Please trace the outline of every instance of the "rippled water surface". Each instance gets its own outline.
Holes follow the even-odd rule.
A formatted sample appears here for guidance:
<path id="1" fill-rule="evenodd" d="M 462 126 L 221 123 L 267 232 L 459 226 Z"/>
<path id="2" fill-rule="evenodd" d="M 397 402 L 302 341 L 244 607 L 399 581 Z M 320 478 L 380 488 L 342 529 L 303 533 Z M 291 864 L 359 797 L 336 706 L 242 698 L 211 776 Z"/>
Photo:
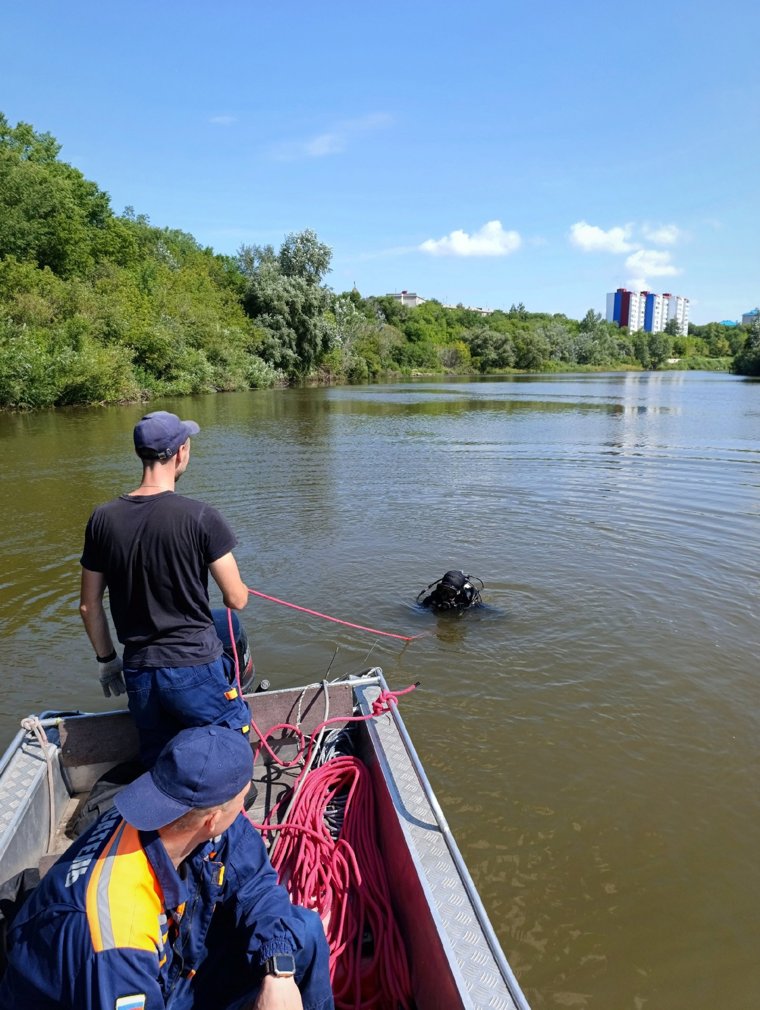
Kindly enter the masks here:
<path id="1" fill-rule="evenodd" d="M 605 1010 L 744 1010 L 758 1005 L 760 989 L 760 840 L 757 574 L 760 567 L 760 385 L 716 373 L 638 373 L 255 392 L 162 403 L 201 423 L 190 467 L 178 490 L 216 503 L 237 531 L 240 568 L 252 588 L 358 623 L 404 634 L 431 633 L 404 647 L 257 599 L 244 615 L 261 675 L 288 685 L 377 663 L 395 688 L 419 679 L 422 688 L 402 701 L 402 712 L 510 960 L 533 1007 Z M 2 673 L 0 731 L 7 744 L 22 714 L 47 707 L 105 708 L 78 613 L 78 563 L 84 524 L 94 504 L 136 486 L 138 472 L 130 435 L 140 407 L 0 417 L 4 561 L 0 582 Z M 459 620 L 434 616 L 413 606 L 418 590 L 453 566 L 483 579 L 486 607 Z"/>

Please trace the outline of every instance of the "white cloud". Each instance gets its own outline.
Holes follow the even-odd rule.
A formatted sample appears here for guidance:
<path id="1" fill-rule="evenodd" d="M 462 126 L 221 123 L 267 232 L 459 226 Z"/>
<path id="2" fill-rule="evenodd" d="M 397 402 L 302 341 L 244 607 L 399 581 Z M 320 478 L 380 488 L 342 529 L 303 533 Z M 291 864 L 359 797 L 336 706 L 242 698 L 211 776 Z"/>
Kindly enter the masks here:
<path id="1" fill-rule="evenodd" d="M 646 277 L 632 277 L 625 283 L 628 290 L 636 292 L 646 291 L 650 290 L 650 284 Z"/>
<path id="2" fill-rule="evenodd" d="M 305 154 L 310 157 L 321 157 L 332 154 L 339 153 L 345 149 L 347 140 L 346 136 L 336 133 L 326 133 L 318 135 L 304 143 L 303 148 Z"/>
<path id="3" fill-rule="evenodd" d="M 469 234 L 462 230 L 456 230 L 439 239 L 428 239 L 419 246 L 420 250 L 432 255 L 473 256 L 506 256 L 517 250 L 522 245 L 522 239 L 518 232 L 513 230 L 505 231 L 499 219 L 488 222 L 476 232 Z"/>
<path id="4" fill-rule="evenodd" d="M 626 267 L 647 276 L 676 276 L 682 271 L 671 262 L 671 255 L 668 251 L 640 249 L 626 258 Z"/>
<path id="5" fill-rule="evenodd" d="M 222 125 L 226 126 L 231 125 L 237 122 L 237 117 L 233 115 L 225 114 L 211 117 L 208 122 L 217 125 Z"/>
<path id="6" fill-rule="evenodd" d="M 354 119 L 339 121 L 328 130 L 303 140 L 285 142 L 274 147 L 270 153 L 278 160 L 290 161 L 305 158 L 318 158 L 338 154 L 346 150 L 358 136 L 386 128 L 392 124 L 393 118 L 386 113 L 372 113 Z"/>
<path id="7" fill-rule="evenodd" d="M 674 245 L 685 238 L 685 233 L 674 223 L 663 224 L 639 223 L 631 222 L 605 230 L 581 220 L 572 225 L 568 236 L 571 243 L 584 252 L 604 252 L 620 255 L 626 254 L 625 264 L 631 274 L 627 284 L 630 290 L 649 290 L 653 287 L 648 278 L 672 277 L 681 274 L 682 270 L 673 263 L 671 252 L 663 249 L 645 248 L 638 239 L 642 237 L 654 245 Z"/>
<path id="8" fill-rule="evenodd" d="M 683 236 L 683 232 L 674 224 L 667 224 L 655 226 L 644 224 L 640 229 L 646 240 L 657 245 L 675 245 Z"/>
<path id="9" fill-rule="evenodd" d="M 671 253 L 667 251 L 647 249 L 640 249 L 626 258 L 626 265 L 630 271 L 636 271 L 636 276 L 630 278 L 627 283 L 629 289 L 636 291 L 651 290 L 653 286 L 647 278 L 675 276 L 681 274 L 682 270 L 671 261 Z"/>
<path id="10" fill-rule="evenodd" d="M 596 252 L 623 253 L 630 252 L 638 247 L 630 241 L 631 231 L 631 225 L 617 226 L 606 231 L 585 221 L 581 221 L 571 225 L 569 238 L 572 244 L 586 252 Z"/>

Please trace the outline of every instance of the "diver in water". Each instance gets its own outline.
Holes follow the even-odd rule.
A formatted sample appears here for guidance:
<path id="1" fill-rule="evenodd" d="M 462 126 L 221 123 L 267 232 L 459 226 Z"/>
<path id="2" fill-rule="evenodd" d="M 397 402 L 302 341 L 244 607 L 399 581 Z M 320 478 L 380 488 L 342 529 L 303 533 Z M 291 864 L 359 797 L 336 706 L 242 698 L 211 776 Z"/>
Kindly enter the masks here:
<path id="1" fill-rule="evenodd" d="M 439 579 L 430 584 L 418 594 L 417 599 L 421 606 L 437 611 L 463 611 L 482 602 L 479 589 L 472 583 L 479 582 L 480 590 L 484 588 L 483 582 L 478 578 L 467 575 L 461 570 L 449 570 Z"/>

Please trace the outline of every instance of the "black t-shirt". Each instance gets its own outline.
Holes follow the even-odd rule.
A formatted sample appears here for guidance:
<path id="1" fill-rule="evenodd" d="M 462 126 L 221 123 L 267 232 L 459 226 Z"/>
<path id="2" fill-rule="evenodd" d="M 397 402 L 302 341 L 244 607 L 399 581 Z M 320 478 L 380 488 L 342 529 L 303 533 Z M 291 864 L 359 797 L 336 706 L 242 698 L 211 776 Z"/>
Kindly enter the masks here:
<path id="1" fill-rule="evenodd" d="M 148 496 L 122 496 L 95 509 L 87 525 L 81 564 L 86 569 L 106 575 L 111 612 L 119 641 L 124 645 L 124 664 L 131 667 L 188 666 L 212 662 L 222 653 L 222 645 L 214 629 L 208 594 L 208 566 L 232 550 L 238 541 L 216 508 L 172 492 Z"/>

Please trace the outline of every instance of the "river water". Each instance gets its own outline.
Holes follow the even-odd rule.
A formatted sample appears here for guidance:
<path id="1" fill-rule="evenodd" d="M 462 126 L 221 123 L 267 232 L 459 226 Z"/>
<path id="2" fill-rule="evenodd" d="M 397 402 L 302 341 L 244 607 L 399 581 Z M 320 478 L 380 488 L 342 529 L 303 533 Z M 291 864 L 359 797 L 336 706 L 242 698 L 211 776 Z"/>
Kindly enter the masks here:
<path id="1" fill-rule="evenodd" d="M 760 1004 L 760 841 L 757 575 L 760 568 L 760 385 L 722 374 L 677 372 L 518 377 L 497 381 L 420 382 L 366 387 L 266 391 L 175 400 L 160 404 L 197 420 L 202 428 L 179 491 L 217 504 L 240 538 L 236 552 L 245 581 L 258 590 L 360 624 L 403 634 L 430 633 L 404 647 L 255 598 L 244 613 L 260 674 L 283 686 L 381 664 L 392 688 L 422 681 L 400 708 L 511 963 L 534 1009 L 653 1010 L 745 1010 Z M 79 559 L 84 524 L 94 505 L 136 485 L 139 469 L 131 450 L 131 428 L 143 411 L 131 406 L 0 417 L 4 562 L 0 586 L 1 655 L 0 734 L 5 746 L 23 714 L 45 708 L 104 709 L 94 665 L 77 613 Z M 414 606 L 416 593 L 450 567 L 483 579 L 485 607 L 460 619 L 435 616 Z"/>

